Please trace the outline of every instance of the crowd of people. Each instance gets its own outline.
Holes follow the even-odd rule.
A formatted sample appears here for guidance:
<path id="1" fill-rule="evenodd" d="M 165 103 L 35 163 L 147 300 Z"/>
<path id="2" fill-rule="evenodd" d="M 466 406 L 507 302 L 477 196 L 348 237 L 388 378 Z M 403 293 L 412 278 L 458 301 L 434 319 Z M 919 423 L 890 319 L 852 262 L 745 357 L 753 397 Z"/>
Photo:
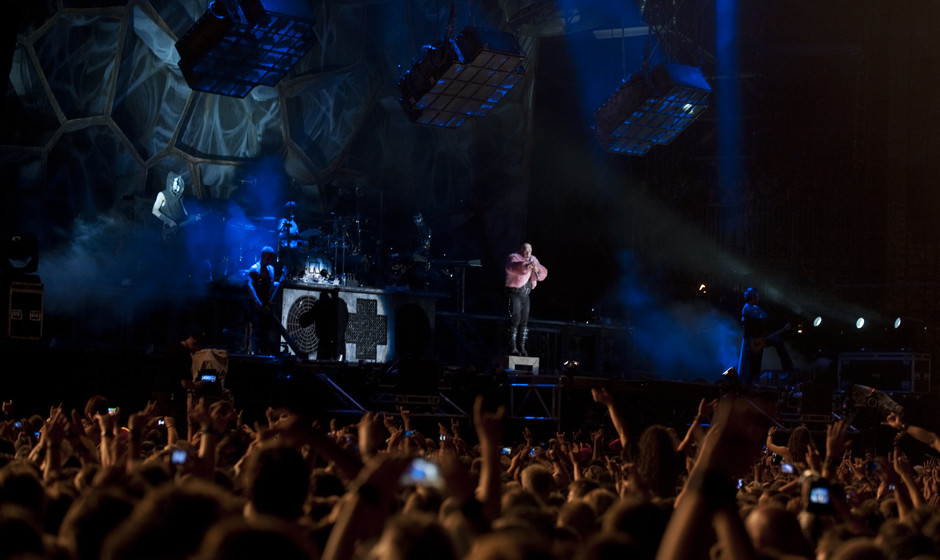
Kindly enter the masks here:
<path id="1" fill-rule="evenodd" d="M 668 559 L 717 558 L 918 559 L 940 558 L 940 462 L 930 459 L 913 466 L 901 449 L 904 442 L 940 453 L 940 440 L 929 430 L 908 424 L 893 412 L 883 422 L 897 431 L 894 450 L 883 457 L 861 447 L 848 419 L 836 421 L 815 438 L 804 425 L 791 430 L 785 446 L 774 418 L 774 404 L 754 395 L 730 393 L 699 405 L 697 415 L 680 426 L 653 425 L 631 430 L 614 395 L 601 387 L 591 391 L 598 409 L 606 408 L 605 429 L 558 434 L 541 444 L 527 426 L 517 435 L 506 432 L 505 410 L 476 399 L 471 417 L 438 424 L 434 434 L 422 433 L 407 409 L 392 414 L 366 412 L 356 424 L 343 426 L 338 420 L 305 418 L 289 409 L 268 409 L 262 422 L 247 422 L 227 398 L 191 401 L 184 426 L 154 403 L 129 414 L 100 394 L 89 399 L 83 411 L 50 407 L 47 414 L 19 417 L 14 401 L 3 401 L 0 425 L 0 559 L 138 560 L 259 558 L 344 560 L 349 559 Z"/>

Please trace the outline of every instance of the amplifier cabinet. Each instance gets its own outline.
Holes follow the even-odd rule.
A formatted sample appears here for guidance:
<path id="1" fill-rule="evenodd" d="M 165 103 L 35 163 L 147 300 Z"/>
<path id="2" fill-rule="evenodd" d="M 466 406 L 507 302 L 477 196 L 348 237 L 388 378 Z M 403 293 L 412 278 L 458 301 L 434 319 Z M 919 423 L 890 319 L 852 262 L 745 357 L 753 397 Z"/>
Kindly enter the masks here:
<path id="1" fill-rule="evenodd" d="M 43 318 L 43 284 L 39 283 L 17 282 L 10 282 L 7 305 L 7 335 L 13 339 L 38 339 L 42 338 Z"/>
<path id="2" fill-rule="evenodd" d="M 931 363 L 930 354 L 909 352 L 853 352 L 855 353 L 840 353 L 838 370 L 839 388 L 844 390 L 853 384 L 865 385 L 881 391 L 892 393 L 925 393 L 930 391 L 931 383 Z"/>

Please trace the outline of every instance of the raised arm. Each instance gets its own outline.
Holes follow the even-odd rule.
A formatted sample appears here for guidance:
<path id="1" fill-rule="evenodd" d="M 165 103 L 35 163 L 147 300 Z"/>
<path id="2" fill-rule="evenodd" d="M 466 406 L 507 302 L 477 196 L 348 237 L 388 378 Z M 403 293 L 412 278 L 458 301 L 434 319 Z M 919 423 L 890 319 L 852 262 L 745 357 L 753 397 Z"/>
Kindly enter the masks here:
<path id="1" fill-rule="evenodd" d="M 607 407 L 612 423 L 619 437 L 621 445 L 623 449 L 627 448 L 630 435 L 623 420 L 618 411 L 615 405 L 613 397 L 605 388 L 592 388 L 591 390 L 594 401 L 604 405 Z"/>
<path id="2" fill-rule="evenodd" d="M 735 497 L 736 491 L 733 480 L 746 472 L 761 453 L 761 440 L 766 424 L 766 416 L 747 398 L 740 396 L 724 396 L 719 402 L 714 414 L 712 425 L 703 442 L 702 448 L 669 522 L 657 554 L 657 560 L 681 560 L 699 557 L 700 543 L 708 540 L 708 532 L 713 531 L 728 558 L 745 559 L 755 558 L 755 554 L 740 517 Z"/>
<path id="3" fill-rule="evenodd" d="M 924 428 L 904 423 L 900 416 L 893 412 L 888 414 L 886 421 L 882 423 L 896 429 L 900 432 L 906 434 L 940 452 L 940 439 L 937 434 Z"/>
<path id="4" fill-rule="evenodd" d="M 706 401 L 703 397 L 699 403 L 698 412 L 689 427 L 685 436 L 677 447 L 677 451 L 685 454 L 691 458 L 693 455 L 692 443 L 702 443 L 699 441 L 703 438 L 702 431 L 702 425 L 711 415 L 719 400 Z"/>
<path id="5" fill-rule="evenodd" d="M 774 444 L 773 439 L 773 434 L 777 432 L 777 427 L 772 425 L 768 428 L 765 445 L 770 452 L 780 456 L 789 461 L 795 460 L 789 456 L 789 451 L 787 447 Z"/>
<path id="6" fill-rule="evenodd" d="M 473 413 L 473 419 L 479 442 L 482 464 L 477 490 L 477 499 L 482 503 L 484 516 L 491 521 L 499 516 L 501 493 L 499 471 L 500 448 L 502 436 L 502 425 L 506 411 L 505 406 L 500 406 L 496 412 L 483 411 L 483 396 L 477 396 L 474 402 Z"/>

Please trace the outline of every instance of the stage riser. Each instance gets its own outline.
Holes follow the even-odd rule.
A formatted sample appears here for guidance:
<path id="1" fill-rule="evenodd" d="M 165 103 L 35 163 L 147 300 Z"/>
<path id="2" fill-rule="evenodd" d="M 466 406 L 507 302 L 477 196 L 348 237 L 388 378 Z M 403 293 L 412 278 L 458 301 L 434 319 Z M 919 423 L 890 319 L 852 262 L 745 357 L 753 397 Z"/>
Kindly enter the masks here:
<path id="1" fill-rule="evenodd" d="M 433 296 L 414 293 L 389 292 L 375 289 L 338 287 L 330 285 L 295 285 L 284 289 L 281 313 L 282 323 L 296 342 L 290 350 L 292 354 L 300 353 L 304 359 L 322 359 L 325 353 L 321 347 L 315 317 L 319 316 L 318 305 L 327 293 L 338 298 L 339 313 L 332 317 L 340 317 L 340 323 L 345 323 L 345 344 L 341 352 L 347 361 L 377 363 L 392 361 L 405 354 L 423 357 L 433 353 L 433 334 L 435 326 L 435 301 Z M 320 320 L 329 322 L 331 316 Z"/>

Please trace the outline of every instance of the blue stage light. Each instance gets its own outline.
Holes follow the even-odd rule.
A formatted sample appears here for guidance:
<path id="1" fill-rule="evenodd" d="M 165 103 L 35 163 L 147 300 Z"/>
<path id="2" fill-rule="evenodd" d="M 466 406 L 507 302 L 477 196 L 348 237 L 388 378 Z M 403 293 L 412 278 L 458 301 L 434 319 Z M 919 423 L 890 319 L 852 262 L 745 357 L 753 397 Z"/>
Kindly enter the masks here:
<path id="1" fill-rule="evenodd" d="M 175 45 L 180 57 L 179 67 L 192 90 L 243 98 L 257 85 L 275 86 L 316 43 L 314 30 L 315 16 L 308 3 L 302 0 L 230 0 L 224 2 L 212 0 L 205 12 Z"/>
<path id="2" fill-rule="evenodd" d="M 648 74 L 644 69 L 629 77 L 595 113 L 595 135 L 603 147 L 610 152 L 644 156 L 654 145 L 668 144 L 695 120 L 707 107 L 711 89 L 698 68 L 665 62 L 658 65 Z"/>
<path id="3" fill-rule="evenodd" d="M 510 33 L 470 26 L 466 28 L 453 40 L 445 39 L 427 47 L 422 58 L 397 82 L 402 95 L 400 102 L 409 119 L 416 124 L 456 129 L 467 120 L 486 116 L 524 76 L 522 64 L 525 56 L 515 37 Z"/>

